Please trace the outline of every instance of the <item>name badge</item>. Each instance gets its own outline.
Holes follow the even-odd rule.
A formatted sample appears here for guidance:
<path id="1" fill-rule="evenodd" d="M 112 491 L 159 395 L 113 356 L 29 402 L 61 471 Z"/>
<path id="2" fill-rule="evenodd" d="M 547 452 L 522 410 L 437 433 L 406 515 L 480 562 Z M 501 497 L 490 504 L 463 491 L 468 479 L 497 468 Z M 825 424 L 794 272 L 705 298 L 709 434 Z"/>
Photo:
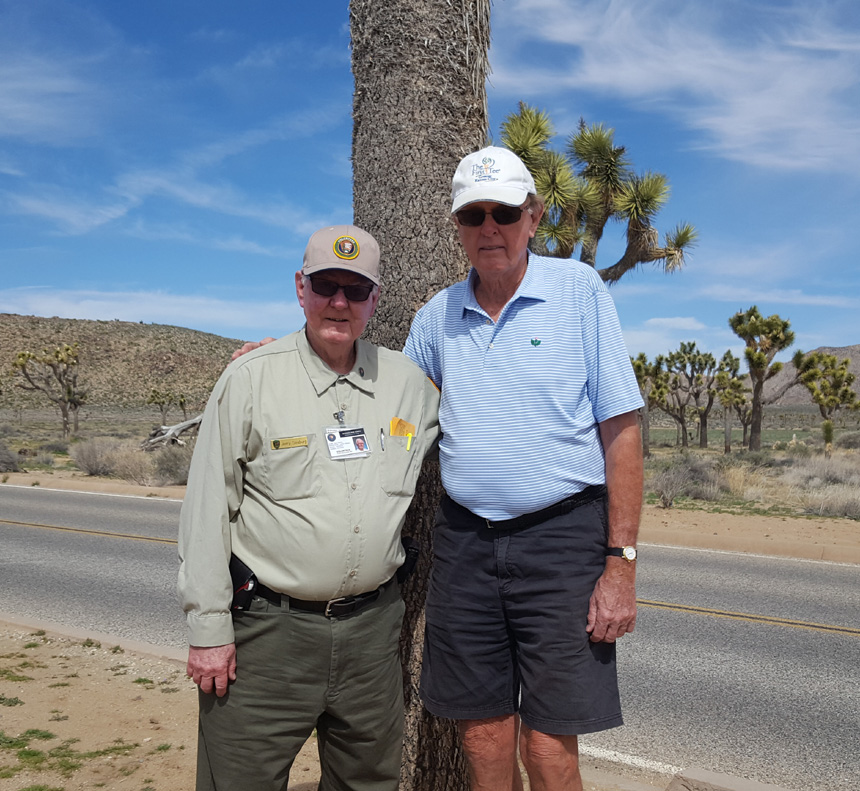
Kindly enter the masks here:
<path id="1" fill-rule="evenodd" d="M 270 447 L 272 450 L 276 450 L 308 446 L 308 439 L 306 435 L 302 437 L 295 437 L 272 439 L 270 442 Z"/>
<path id="2" fill-rule="evenodd" d="M 372 450 L 368 441 L 366 432 L 363 427 L 349 426 L 338 426 L 324 428 L 324 437 L 331 458 L 337 460 L 368 457 Z"/>

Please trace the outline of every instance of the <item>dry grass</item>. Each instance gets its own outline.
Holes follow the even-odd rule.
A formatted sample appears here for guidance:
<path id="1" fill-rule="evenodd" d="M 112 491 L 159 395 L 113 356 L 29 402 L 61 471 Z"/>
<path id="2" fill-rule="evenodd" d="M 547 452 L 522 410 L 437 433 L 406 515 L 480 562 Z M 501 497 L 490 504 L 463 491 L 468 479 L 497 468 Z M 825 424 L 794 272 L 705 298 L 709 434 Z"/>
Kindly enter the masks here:
<path id="1" fill-rule="evenodd" d="M 860 519 L 860 452 L 853 450 L 836 450 L 830 459 L 812 451 L 805 455 L 799 455 L 788 450 L 724 456 L 711 452 L 692 451 L 663 454 L 646 465 L 646 490 L 665 507 L 683 504 L 688 507 L 705 507 L 741 511 L 823 516 Z"/>

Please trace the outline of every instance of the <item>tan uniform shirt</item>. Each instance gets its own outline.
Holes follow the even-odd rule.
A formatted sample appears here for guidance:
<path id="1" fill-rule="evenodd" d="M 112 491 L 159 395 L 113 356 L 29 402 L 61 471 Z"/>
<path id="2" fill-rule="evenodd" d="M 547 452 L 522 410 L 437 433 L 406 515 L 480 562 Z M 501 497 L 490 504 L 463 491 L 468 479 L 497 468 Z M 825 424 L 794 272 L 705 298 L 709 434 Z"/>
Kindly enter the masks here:
<path id="1" fill-rule="evenodd" d="M 439 393 L 420 369 L 402 354 L 358 340 L 356 364 L 347 376 L 334 372 L 312 351 L 303 329 L 232 362 L 216 385 L 205 410 L 190 470 L 179 530 L 179 595 L 189 626 L 191 646 L 211 646 L 232 643 L 231 588 L 228 566 L 231 551 L 253 569 L 261 583 L 277 591 L 303 599 L 319 601 L 370 591 L 392 577 L 404 558 L 399 535 L 424 457 L 437 439 Z M 366 458 L 331 459 L 324 429 L 338 425 L 338 412 L 346 425 L 364 428 L 372 451 Z M 399 418 L 415 426 L 414 437 L 389 436 L 391 418 Z"/>

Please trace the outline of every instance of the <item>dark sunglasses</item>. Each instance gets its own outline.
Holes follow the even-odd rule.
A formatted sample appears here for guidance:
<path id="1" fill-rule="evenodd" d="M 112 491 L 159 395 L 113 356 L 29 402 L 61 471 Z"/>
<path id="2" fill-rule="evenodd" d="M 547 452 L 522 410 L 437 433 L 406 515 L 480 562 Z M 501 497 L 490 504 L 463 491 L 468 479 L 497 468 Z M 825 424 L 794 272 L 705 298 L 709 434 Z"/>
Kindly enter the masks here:
<path id="1" fill-rule="evenodd" d="M 342 285 L 330 280 L 309 276 L 312 291 L 317 294 L 326 297 L 333 297 L 338 291 L 342 289 L 346 299 L 351 302 L 363 302 L 368 299 L 374 287 L 373 283 L 361 284 L 354 284 Z"/>
<path id="2" fill-rule="evenodd" d="M 500 204 L 495 206 L 492 210 L 488 212 L 483 209 L 477 208 L 469 208 L 463 209 L 455 213 L 458 223 L 461 225 L 469 227 L 478 227 L 483 224 L 487 215 L 491 215 L 495 223 L 499 225 L 509 225 L 518 222 L 521 217 L 523 211 L 522 207 L 510 206 Z"/>

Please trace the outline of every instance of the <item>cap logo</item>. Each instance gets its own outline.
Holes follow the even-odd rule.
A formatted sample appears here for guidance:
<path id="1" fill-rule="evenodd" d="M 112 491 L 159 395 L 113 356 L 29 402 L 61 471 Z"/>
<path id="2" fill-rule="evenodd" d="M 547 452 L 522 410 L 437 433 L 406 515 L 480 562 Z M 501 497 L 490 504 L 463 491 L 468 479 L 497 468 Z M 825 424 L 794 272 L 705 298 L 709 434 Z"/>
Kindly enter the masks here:
<path id="1" fill-rule="evenodd" d="M 346 260 L 353 260 L 359 256 L 359 245 L 356 239 L 350 236 L 341 236 L 334 241 L 333 248 L 333 252 L 338 258 Z"/>
<path id="2" fill-rule="evenodd" d="M 491 157 L 484 157 L 479 164 L 473 164 L 471 174 L 476 182 L 482 182 L 497 181 L 498 179 L 495 174 L 499 173 L 501 169 L 495 167 L 495 160 Z"/>

